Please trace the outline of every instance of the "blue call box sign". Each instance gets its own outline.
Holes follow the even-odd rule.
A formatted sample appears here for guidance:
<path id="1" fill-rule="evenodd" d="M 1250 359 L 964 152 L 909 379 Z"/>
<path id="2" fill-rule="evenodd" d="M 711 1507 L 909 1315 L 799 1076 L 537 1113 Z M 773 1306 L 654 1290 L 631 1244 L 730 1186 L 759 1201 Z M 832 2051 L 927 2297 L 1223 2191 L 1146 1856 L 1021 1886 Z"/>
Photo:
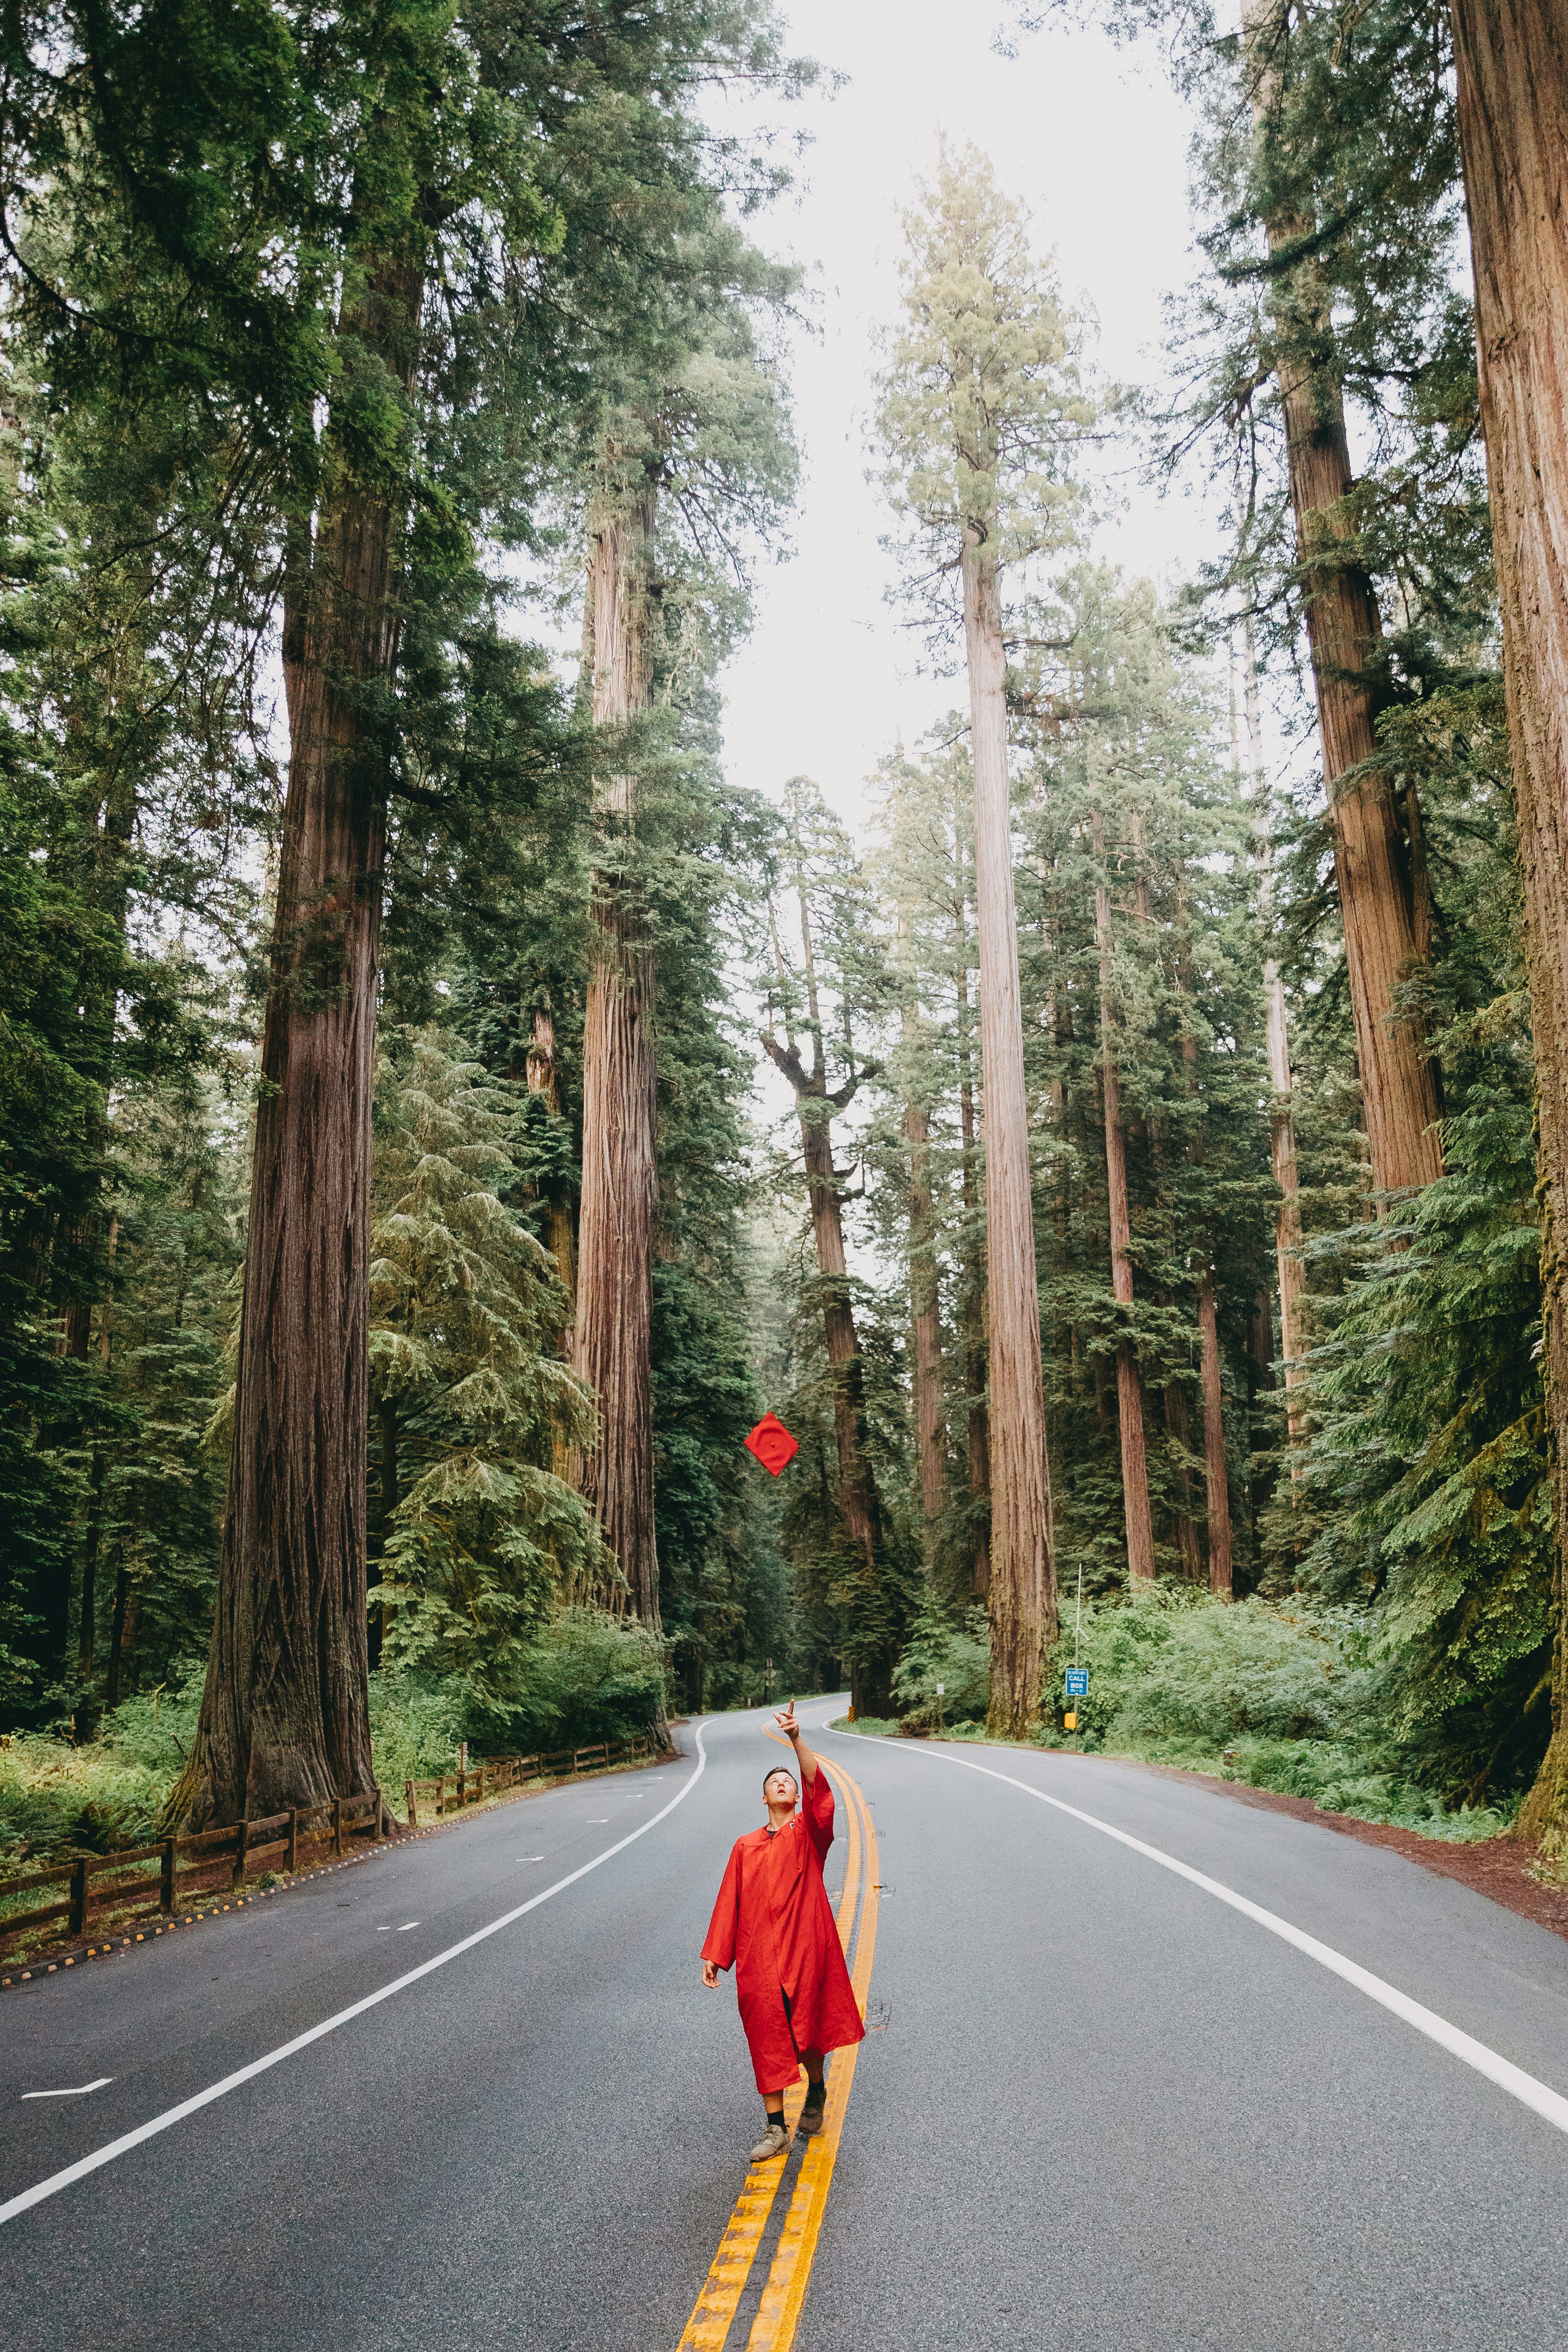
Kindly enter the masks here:
<path id="1" fill-rule="evenodd" d="M 1071 1698 L 1087 1697 L 1089 1687 L 1089 1670 L 1082 1668 L 1066 1669 L 1066 1696 Z"/>

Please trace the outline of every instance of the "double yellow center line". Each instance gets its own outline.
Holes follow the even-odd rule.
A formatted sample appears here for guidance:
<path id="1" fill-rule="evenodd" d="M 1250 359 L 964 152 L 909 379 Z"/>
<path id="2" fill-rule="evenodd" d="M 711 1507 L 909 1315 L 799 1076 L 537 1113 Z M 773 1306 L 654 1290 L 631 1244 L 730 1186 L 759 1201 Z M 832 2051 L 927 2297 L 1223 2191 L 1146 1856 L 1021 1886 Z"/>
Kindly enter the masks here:
<path id="1" fill-rule="evenodd" d="M 819 2238 L 858 2055 L 858 2044 L 834 2053 L 831 2067 L 823 2127 L 807 2145 L 746 2352 L 791 2352 Z M 788 2161 L 789 2145 L 779 2157 L 751 2168 L 682 2337 L 677 2352 L 725 2352 L 731 2326 L 758 2252 Z M 841 1944 L 848 1958 L 857 1897 L 865 1886 L 851 1981 L 863 2020 L 874 1954 L 878 1910 L 876 1836 L 859 1785 L 840 1763 L 826 1769 L 845 1798 L 849 1822 L 844 1885 L 836 1916 Z M 792 2136 L 804 2101 L 805 2084 L 798 2082 L 785 2098 L 786 2124 Z"/>

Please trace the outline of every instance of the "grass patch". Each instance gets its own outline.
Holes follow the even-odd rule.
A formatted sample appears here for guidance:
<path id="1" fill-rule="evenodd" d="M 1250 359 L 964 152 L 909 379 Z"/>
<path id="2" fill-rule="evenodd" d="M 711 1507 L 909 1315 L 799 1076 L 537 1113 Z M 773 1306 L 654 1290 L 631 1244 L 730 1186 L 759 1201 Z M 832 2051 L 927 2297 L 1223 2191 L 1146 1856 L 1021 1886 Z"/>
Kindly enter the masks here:
<path id="1" fill-rule="evenodd" d="M 1163 1586 L 1148 1596 L 1084 1611 L 1080 1661 L 1090 1672 L 1090 1697 L 1078 1705 L 1079 1730 L 1063 1727 L 1062 1671 L 1075 1657 L 1071 1629 L 1048 1664 L 1050 1706 L 1037 1743 L 1059 1751 L 1102 1755 L 1201 1773 L 1310 1801 L 1318 1809 L 1459 1843 L 1505 1835 L 1518 1814 L 1516 1793 L 1490 1805 L 1456 1807 L 1420 1779 L 1401 1742 L 1397 1712 L 1372 1622 L 1356 1612 L 1249 1600 L 1225 1607 L 1203 1595 Z M 869 1719 L 834 1727 L 882 1737 L 905 1730 L 934 1731 L 931 1643 L 911 1644 L 911 1670 L 901 1664 L 894 1688 L 915 1703 L 902 1722 Z M 947 1725 L 946 1738 L 986 1743 L 983 1721 Z M 985 1703 L 971 1676 L 962 1683 L 962 1704 L 977 1715 Z M 946 1668 L 960 1642 L 973 1645 L 971 1628 L 940 1659 Z"/>

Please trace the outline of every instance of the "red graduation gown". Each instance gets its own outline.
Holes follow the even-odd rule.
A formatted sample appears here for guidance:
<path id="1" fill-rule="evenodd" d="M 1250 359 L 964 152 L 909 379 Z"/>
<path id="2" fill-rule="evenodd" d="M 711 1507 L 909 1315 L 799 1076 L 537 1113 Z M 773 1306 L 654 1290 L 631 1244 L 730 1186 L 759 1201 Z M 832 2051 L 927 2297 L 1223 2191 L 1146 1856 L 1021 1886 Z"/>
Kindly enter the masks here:
<path id="1" fill-rule="evenodd" d="M 865 2035 L 822 1877 L 822 1863 L 833 1836 L 834 1799 L 824 1770 L 803 1791 L 802 1810 L 775 1835 L 761 1828 L 735 1842 L 701 1956 L 725 1970 L 736 1964 L 738 2003 L 759 2091 L 765 2095 L 795 2078 L 800 2053 L 857 2043 Z"/>

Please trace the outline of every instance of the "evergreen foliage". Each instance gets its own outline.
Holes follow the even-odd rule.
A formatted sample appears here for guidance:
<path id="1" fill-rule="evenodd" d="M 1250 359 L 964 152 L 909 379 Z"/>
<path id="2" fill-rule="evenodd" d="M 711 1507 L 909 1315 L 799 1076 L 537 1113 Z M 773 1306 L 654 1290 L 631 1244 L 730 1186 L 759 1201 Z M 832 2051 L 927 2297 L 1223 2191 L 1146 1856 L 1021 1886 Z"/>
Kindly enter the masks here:
<path id="1" fill-rule="evenodd" d="M 750 625 L 758 548 L 782 538 L 797 488 L 779 330 L 795 299 L 746 216 L 781 181 L 768 140 L 716 133 L 706 93 L 727 80 L 798 90 L 767 2 L 295 8 L 26 0 L 8 22 L 5 379 L 0 415 L 0 1766 L 5 1837 L 16 1853 L 99 1850 L 150 1834 L 190 1745 L 217 1580 L 252 1129 L 291 698 L 320 584 L 324 519 L 378 501 L 390 521 L 386 665 L 354 690 L 386 829 L 371 1151 L 369 1722 L 384 1779 L 483 1751 L 618 1736 L 662 1717 L 851 1681 L 915 1732 L 998 1717 L 974 702 L 868 777 L 739 792 L 719 761 L 719 672 Z M 1446 10 L 1249 5 L 1240 36 L 1205 0 L 1106 0 L 1110 23 L 1161 32 L 1191 107 L 1202 269 L 1173 300 L 1165 381 L 1138 402 L 1110 399 L 1088 369 L 1087 333 L 988 163 L 944 149 L 907 218 L 902 309 L 881 347 L 874 462 L 895 520 L 901 597 L 951 660 L 956 578 L 994 597 L 997 827 L 1015 911 L 1054 1553 L 1065 1609 L 1081 1578 L 1092 1698 L 1067 1736 L 1049 1703 L 1041 1736 L 1198 1765 L 1385 1819 L 1469 1836 L 1495 1832 L 1529 1785 L 1551 1733 L 1553 1530 L 1538 1336 L 1543 1313 L 1530 1029 Z M 1364 650 L 1417 952 L 1396 991 L 1441 1078 L 1443 1174 L 1408 1198 L 1372 1187 L 1343 922 L 1312 729 L 1305 618 L 1324 562 L 1292 512 L 1283 392 L 1293 372 L 1344 404 L 1362 477 L 1322 524 L 1381 624 Z M 571 1370 L 586 1011 L 599 916 L 628 909 L 653 971 L 659 1209 L 653 1235 L 653 1442 L 662 1637 L 622 1621 L 625 1592 L 577 1479 L 600 1432 L 598 1401 Z M 1199 473 L 1235 519 L 1221 560 L 1164 597 L 1096 556 L 1090 447 L 1115 412 L 1152 480 Z M 576 676 L 527 637 L 524 594 L 579 604 L 582 549 L 634 507 L 649 707 L 594 725 L 593 648 Z M 1286 1416 L 1264 972 L 1277 967 L 1290 1048 L 1288 1107 L 1300 1176 L 1303 1354 Z M 1153 1589 L 1134 1567 L 1124 1419 L 1140 1412 Z M 1260 685 L 1282 739 L 1281 773 L 1242 754 L 1242 711 Z M 777 1485 L 743 1449 L 768 1406 L 800 1453 Z M 832 814 L 839 785 L 864 782 L 863 844 Z"/>

